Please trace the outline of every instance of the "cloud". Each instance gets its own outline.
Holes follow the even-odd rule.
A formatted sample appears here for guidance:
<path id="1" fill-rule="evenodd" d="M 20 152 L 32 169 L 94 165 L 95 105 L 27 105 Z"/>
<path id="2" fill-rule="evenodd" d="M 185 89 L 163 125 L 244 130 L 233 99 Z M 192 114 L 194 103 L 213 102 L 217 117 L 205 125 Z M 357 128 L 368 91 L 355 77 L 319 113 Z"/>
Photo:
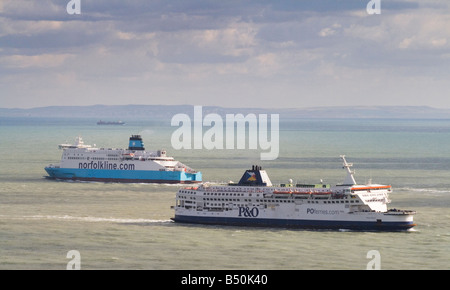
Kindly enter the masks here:
<path id="1" fill-rule="evenodd" d="M 161 61 L 169 63 L 217 63 L 238 62 L 243 61 L 249 56 L 253 54 L 257 42 L 255 38 L 256 30 L 252 24 L 239 22 L 234 22 L 225 27 L 218 29 L 210 29 L 181 31 L 166 33 L 159 33 L 158 42 L 158 52 L 157 56 Z"/>
<path id="2" fill-rule="evenodd" d="M 381 15 L 368 15 L 365 9 L 368 1 L 356 0 L 279 1 L 259 0 L 238 1 L 186 0 L 129 0 L 82 0 L 81 15 L 68 15 L 65 8 L 68 1 L 62 0 L 29 1 L 23 0 L 4 0 L 0 6 L 0 86 L 4 97 L 0 96 L 0 106 L 35 106 L 59 103 L 79 105 L 97 103 L 152 103 L 220 105 L 225 106 L 309 106 L 339 104 L 373 104 L 381 101 L 385 104 L 420 104 L 450 107 L 444 92 L 449 89 L 450 33 L 450 13 L 447 1 L 432 0 L 425 3 L 413 0 L 383 1 Z M 423 87 L 433 87 L 433 98 L 423 98 Z M 40 98 L 27 99 L 31 94 Z"/>
<path id="3" fill-rule="evenodd" d="M 20 68 L 20 69 L 36 67 L 40 68 L 44 68 L 58 67 L 62 65 L 68 58 L 73 57 L 73 55 L 67 54 L 61 54 L 57 55 L 53 54 L 42 54 L 40 55 L 34 55 L 30 56 L 24 55 L 20 55 L 4 56 L 0 58 L 0 64 L 7 68 Z"/>

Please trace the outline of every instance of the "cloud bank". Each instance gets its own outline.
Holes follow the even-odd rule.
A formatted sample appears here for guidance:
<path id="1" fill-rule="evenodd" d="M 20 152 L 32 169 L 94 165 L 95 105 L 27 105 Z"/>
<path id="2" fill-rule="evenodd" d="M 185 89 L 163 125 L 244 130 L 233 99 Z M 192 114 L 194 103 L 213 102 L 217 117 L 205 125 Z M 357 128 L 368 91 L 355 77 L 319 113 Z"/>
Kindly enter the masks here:
<path id="1" fill-rule="evenodd" d="M 171 104 L 216 105 L 227 107 L 299 107 L 348 105 L 423 105 L 450 108 L 450 100 L 447 96 L 450 86 L 450 11 L 448 1 L 381 0 L 381 15 L 367 15 L 365 0 L 329 0 L 235 1 L 179 0 L 157 1 L 81 0 L 81 15 L 69 15 L 66 10 L 67 0 L 3 0 L 0 4 L 0 107 L 20 107 L 25 108 L 54 105 L 133 104 Z"/>

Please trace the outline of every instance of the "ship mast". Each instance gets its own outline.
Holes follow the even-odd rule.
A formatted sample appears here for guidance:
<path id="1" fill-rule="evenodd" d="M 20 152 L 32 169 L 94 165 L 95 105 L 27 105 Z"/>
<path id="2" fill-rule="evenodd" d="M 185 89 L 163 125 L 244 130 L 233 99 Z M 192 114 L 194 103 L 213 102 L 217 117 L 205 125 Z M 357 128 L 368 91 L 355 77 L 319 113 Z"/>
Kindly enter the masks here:
<path id="1" fill-rule="evenodd" d="M 355 178 L 354 180 L 353 174 L 356 173 L 349 168 L 353 166 L 353 164 L 351 163 L 347 163 L 346 158 L 345 160 L 345 155 L 340 155 L 340 156 L 343 160 L 343 168 L 347 170 L 347 174 L 348 173 L 346 178 L 344 181 L 344 185 L 355 185 L 356 183 Z"/>

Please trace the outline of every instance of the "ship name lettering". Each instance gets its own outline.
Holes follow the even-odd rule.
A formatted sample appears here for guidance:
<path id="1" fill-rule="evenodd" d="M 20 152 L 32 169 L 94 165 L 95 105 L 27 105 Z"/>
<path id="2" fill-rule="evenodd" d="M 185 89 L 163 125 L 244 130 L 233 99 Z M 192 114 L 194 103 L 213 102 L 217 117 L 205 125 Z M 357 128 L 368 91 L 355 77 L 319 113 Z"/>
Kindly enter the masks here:
<path id="1" fill-rule="evenodd" d="M 133 164 L 119 164 L 119 166 L 115 163 L 110 163 L 107 161 L 98 161 L 96 162 L 92 161 L 90 162 L 81 162 L 78 164 L 78 168 L 81 169 L 93 169 L 120 170 L 135 170 L 135 165 Z"/>
<path id="2" fill-rule="evenodd" d="M 246 217 L 257 217 L 259 214 L 259 209 L 256 207 L 251 208 L 251 209 L 248 207 L 239 207 L 239 217 L 243 216 Z"/>
<path id="3" fill-rule="evenodd" d="M 341 211 L 339 210 L 326 210 L 310 208 L 307 208 L 306 213 L 309 214 L 314 214 L 331 215 L 336 215 L 341 213 Z"/>

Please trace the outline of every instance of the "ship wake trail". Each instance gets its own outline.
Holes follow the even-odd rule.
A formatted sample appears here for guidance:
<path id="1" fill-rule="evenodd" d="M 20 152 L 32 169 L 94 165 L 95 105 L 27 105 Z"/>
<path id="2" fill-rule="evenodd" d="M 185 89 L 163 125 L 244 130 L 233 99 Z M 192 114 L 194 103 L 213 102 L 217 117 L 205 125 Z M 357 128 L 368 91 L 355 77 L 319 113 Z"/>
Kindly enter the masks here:
<path id="1" fill-rule="evenodd" d="M 405 187 L 401 187 L 403 188 L 398 188 L 398 190 L 406 191 L 423 193 L 440 194 L 450 194 L 450 189 L 434 188 L 423 188 Z"/>
<path id="2" fill-rule="evenodd" d="M 0 215 L 1 219 L 28 220 L 53 220 L 57 221 L 78 222 L 89 222 L 94 223 L 99 222 L 108 223 L 131 224 L 137 224 L 141 225 L 150 224 L 159 224 L 172 223 L 172 220 L 168 219 L 167 220 L 163 219 L 135 219 L 121 218 L 107 217 L 109 218 L 101 217 L 93 217 L 91 216 L 81 217 L 66 215 L 41 215 L 19 216 L 8 216 Z"/>

